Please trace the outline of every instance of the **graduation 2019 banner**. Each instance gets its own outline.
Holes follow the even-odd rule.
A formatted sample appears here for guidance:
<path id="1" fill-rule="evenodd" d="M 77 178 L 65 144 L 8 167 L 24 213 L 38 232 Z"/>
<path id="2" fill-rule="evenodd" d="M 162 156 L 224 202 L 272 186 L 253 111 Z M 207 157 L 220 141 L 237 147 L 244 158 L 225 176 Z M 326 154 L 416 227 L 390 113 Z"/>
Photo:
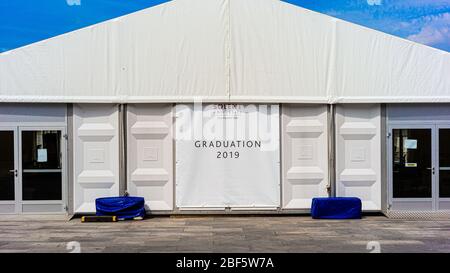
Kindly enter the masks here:
<path id="1" fill-rule="evenodd" d="M 279 108 L 278 104 L 270 105 L 215 104 L 202 105 L 195 104 L 193 105 L 177 105 L 176 110 L 176 204 L 178 208 L 207 209 L 220 209 L 229 208 L 242 209 L 265 208 L 277 208 L 280 203 L 280 166 L 279 143 Z"/>

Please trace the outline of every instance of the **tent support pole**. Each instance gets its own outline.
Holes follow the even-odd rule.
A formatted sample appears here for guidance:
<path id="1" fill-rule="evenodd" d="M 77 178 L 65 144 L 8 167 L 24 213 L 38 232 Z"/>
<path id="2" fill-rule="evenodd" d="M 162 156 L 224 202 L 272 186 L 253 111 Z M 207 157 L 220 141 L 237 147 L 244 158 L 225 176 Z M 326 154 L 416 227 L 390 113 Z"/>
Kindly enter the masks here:
<path id="1" fill-rule="evenodd" d="M 335 162 L 336 152 L 336 138 L 335 123 L 336 105 L 332 104 L 328 104 L 328 130 L 329 134 L 328 141 L 329 173 L 327 190 L 330 197 L 336 197 L 336 166 Z"/>
<path id="2" fill-rule="evenodd" d="M 67 215 L 74 215 L 74 192 L 73 188 L 74 184 L 73 169 L 73 160 L 74 152 L 73 148 L 74 148 L 73 144 L 74 140 L 73 135 L 73 104 L 69 103 L 67 106 L 66 114 L 67 120 L 67 159 L 67 177 L 68 181 L 67 186 L 68 184 L 67 192 L 68 196 L 67 203 Z"/>
<path id="3" fill-rule="evenodd" d="M 127 190 L 127 186 L 126 153 L 126 104 L 118 104 L 119 116 L 119 194 L 122 196 L 126 194 Z"/>

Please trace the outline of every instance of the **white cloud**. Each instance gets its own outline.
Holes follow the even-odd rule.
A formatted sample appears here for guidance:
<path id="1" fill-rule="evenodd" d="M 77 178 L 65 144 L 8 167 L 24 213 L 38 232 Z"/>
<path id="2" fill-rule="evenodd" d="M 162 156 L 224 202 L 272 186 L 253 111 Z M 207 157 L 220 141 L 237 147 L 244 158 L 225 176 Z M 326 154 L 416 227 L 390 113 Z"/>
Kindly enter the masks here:
<path id="1" fill-rule="evenodd" d="M 444 41 L 449 41 L 450 43 L 450 33 L 449 29 L 444 28 L 440 29 L 435 29 L 431 27 L 427 26 L 426 25 L 419 33 L 412 35 L 408 36 L 408 39 L 421 43 L 428 45 L 436 45 L 446 42 Z"/>
<path id="2" fill-rule="evenodd" d="M 450 4 L 450 0 L 386 0 L 386 4 L 393 7 L 401 9 L 410 8 L 444 8 L 444 9 L 448 8 Z"/>
<path id="3" fill-rule="evenodd" d="M 367 0 L 367 4 L 371 6 L 378 5 L 378 6 L 382 4 L 382 0 Z"/>
<path id="4" fill-rule="evenodd" d="M 450 43 L 450 14 L 448 11 L 447 13 L 437 14 L 439 15 L 425 16 L 419 19 L 423 24 L 419 32 L 408 36 L 408 39 L 421 43 L 433 46 L 441 44 Z"/>

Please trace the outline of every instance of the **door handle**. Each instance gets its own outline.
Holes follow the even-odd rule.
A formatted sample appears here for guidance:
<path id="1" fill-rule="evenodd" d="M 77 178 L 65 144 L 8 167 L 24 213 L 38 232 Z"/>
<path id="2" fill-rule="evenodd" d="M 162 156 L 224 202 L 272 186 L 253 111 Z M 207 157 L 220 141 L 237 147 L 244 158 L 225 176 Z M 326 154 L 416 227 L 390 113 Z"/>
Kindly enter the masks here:
<path id="1" fill-rule="evenodd" d="M 10 173 L 14 173 L 14 176 L 17 177 L 18 175 L 18 171 L 16 170 L 9 170 Z"/>
<path id="2" fill-rule="evenodd" d="M 435 167 L 430 167 L 432 168 L 429 167 L 425 169 L 430 170 L 431 170 L 431 171 L 434 176 L 435 172 Z"/>

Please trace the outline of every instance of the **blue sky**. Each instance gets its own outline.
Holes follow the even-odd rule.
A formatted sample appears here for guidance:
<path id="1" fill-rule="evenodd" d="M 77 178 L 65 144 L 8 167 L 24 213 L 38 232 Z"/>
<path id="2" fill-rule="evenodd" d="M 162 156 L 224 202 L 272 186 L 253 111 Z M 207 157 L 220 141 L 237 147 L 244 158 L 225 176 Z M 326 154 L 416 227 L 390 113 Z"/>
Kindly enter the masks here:
<path id="1" fill-rule="evenodd" d="M 169 0 L 0 0 L 0 52 L 5 51 L 106 20 L 168 1 Z M 339 18 L 434 47 L 450 52 L 450 0 L 284 0 L 284 1 Z"/>
<path id="2" fill-rule="evenodd" d="M 326 14 L 388 33 L 434 47 L 450 52 L 450 0 L 285 0 L 288 2 L 316 11 Z"/>

